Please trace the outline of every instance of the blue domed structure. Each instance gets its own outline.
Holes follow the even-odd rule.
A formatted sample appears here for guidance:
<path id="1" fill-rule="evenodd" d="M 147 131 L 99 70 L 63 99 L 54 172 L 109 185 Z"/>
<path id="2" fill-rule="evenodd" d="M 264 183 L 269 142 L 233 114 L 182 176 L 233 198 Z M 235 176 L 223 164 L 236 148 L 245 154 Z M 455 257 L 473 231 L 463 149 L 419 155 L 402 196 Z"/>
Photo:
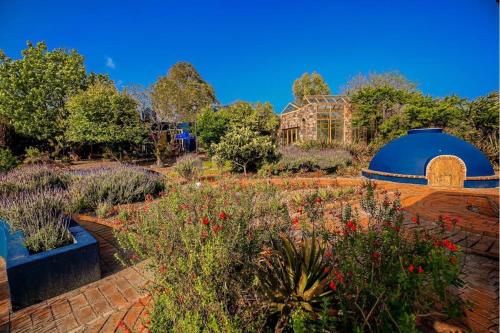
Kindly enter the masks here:
<path id="1" fill-rule="evenodd" d="M 453 187 L 498 187 L 499 180 L 486 156 L 478 149 L 466 141 L 445 133 L 439 128 L 411 129 L 407 134 L 388 143 L 375 155 L 370 164 L 368 169 L 363 170 L 363 175 L 368 178 L 406 183 Z"/>

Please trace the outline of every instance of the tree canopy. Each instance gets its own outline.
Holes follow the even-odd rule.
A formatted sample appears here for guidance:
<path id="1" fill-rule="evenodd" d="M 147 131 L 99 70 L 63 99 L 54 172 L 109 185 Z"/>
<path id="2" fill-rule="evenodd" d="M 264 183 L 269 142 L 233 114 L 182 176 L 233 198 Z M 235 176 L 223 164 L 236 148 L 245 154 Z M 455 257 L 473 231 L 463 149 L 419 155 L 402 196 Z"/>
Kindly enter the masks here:
<path id="1" fill-rule="evenodd" d="M 317 95 L 329 95 L 331 92 L 329 87 L 321 75 L 314 71 L 312 74 L 305 73 L 299 78 L 294 81 L 292 89 L 295 100 L 301 102 L 304 96 Z"/>
<path id="2" fill-rule="evenodd" d="M 66 135 L 69 141 L 77 143 L 90 143 L 94 144 L 99 143 L 109 145 L 130 142 L 139 143 L 144 137 L 145 131 L 138 112 L 137 111 L 137 102 L 129 95 L 125 93 L 120 93 L 113 85 L 98 82 L 87 89 L 76 94 L 69 99 L 67 104 L 69 112 Z"/>
<path id="3" fill-rule="evenodd" d="M 76 93 L 87 85 L 87 78 L 82 56 L 74 50 L 69 51 L 61 49 L 56 49 L 48 52 L 47 45 L 42 41 L 35 46 L 28 41 L 26 49 L 22 51 L 22 58 L 17 60 L 10 59 L 0 51 L 0 116 L 13 126 L 16 132 L 40 140 L 50 140 L 55 146 L 55 141 L 63 141 L 64 127 L 67 111 L 65 103 L 69 96 Z"/>
<path id="4" fill-rule="evenodd" d="M 184 121 L 192 121 L 196 119 L 196 114 L 201 111 L 204 107 L 216 102 L 215 92 L 211 86 L 206 82 L 202 78 L 192 65 L 186 62 L 178 62 L 171 67 L 166 76 L 160 77 L 153 87 L 152 94 L 152 104 L 154 112 L 165 121 L 173 123 L 178 123 Z"/>

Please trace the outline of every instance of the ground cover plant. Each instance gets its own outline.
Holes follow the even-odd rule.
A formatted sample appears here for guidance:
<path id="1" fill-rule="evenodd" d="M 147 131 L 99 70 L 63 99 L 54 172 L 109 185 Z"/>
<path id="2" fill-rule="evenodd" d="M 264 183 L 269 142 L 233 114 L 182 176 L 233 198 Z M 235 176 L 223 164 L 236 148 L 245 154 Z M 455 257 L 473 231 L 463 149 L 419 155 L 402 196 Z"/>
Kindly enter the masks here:
<path id="1" fill-rule="evenodd" d="M 72 241 L 68 229 L 71 214 L 84 211 L 96 211 L 100 213 L 103 209 L 103 205 L 112 205 L 143 201 L 146 197 L 158 194 L 163 188 L 163 181 L 161 176 L 150 172 L 144 169 L 131 166 L 82 171 L 72 171 L 51 165 L 39 164 L 20 167 L 0 176 L 0 216 L 10 227 L 12 232 L 20 231 L 23 235 L 24 242 L 29 251 L 33 253 L 45 251 L 65 245 Z"/>
<path id="2" fill-rule="evenodd" d="M 122 247 L 137 254 L 136 260 L 149 259 L 154 277 L 151 289 L 153 300 L 149 327 L 152 332 L 310 332 L 417 332 L 420 318 L 428 316 L 459 316 L 462 304 L 449 292 L 450 287 L 462 286 L 459 278 L 461 257 L 459 246 L 444 238 L 447 231 L 453 229 L 453 218 L 438 220 L 439 232 L 431 233 L 418 228 L 419 218 L 404 216 L 397 195 L 391 199 L 387 193 L 377 198 L 371 184 L 361 190 L 348 191 L 317 189 L 302 191 L 278 189 L 271 186 L 242 186 L 234 184 L 202 185 L 172 185 L 158 201 L 148 203 L 140 213 L 125 223 L 118 235 Z M 344 200 L 356 193 L 362 195 L 359 212 Z M 405 223 L 417 227 L 412 229 L 405 227 Z"/>
<path id="3" fill-rule="evenodd" d="M 203 164 L 200 158 L 195 154 L 186 154 L 176 159 L 174 166 L 174 170 L 182 177 L 188 180 L 191 180 L 198 176 L 202 170 Z"/>

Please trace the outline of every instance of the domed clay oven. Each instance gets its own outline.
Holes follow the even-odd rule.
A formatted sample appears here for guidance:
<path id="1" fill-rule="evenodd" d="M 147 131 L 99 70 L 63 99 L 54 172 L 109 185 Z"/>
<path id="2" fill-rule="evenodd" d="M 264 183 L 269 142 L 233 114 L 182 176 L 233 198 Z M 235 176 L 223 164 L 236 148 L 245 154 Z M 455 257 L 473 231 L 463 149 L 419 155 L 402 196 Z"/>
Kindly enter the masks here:
<path id="1" fill-rule="evenodd" d="M 445 133 L 439 128 L 411 129 L 407 134 L 388 143 L 377 153 L 371 161 L 368 169 L 363 170 L 362 174 L 367 178 L 405 183 L 421 184 L 434 186 L 479 188 L 492 187 L 498 187 L 499 180 L 486 156 L 478 149 L 466 141 Z"/>

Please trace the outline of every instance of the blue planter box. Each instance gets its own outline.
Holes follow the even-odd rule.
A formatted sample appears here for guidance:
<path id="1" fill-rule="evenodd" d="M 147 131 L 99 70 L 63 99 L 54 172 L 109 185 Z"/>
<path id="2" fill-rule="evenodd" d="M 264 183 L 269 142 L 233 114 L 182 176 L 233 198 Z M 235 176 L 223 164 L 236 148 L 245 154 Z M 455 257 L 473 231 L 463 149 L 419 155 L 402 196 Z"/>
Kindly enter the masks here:
<path id="1" fill-rule="evenodd" d="M 30 255 L 23 243 L 21 232 L 10 233 L 8 225 L 0 219 L 0 255 L 6 259 L 12 307 L 17 309 L 34 304 L 100 279 L 101 275 L 99 263 L 99 250 L 98 243 L 93 236 L 74 221 L 71 221 L 69 228 L 74 240 L 72 244 L 40 253 Z"/>

